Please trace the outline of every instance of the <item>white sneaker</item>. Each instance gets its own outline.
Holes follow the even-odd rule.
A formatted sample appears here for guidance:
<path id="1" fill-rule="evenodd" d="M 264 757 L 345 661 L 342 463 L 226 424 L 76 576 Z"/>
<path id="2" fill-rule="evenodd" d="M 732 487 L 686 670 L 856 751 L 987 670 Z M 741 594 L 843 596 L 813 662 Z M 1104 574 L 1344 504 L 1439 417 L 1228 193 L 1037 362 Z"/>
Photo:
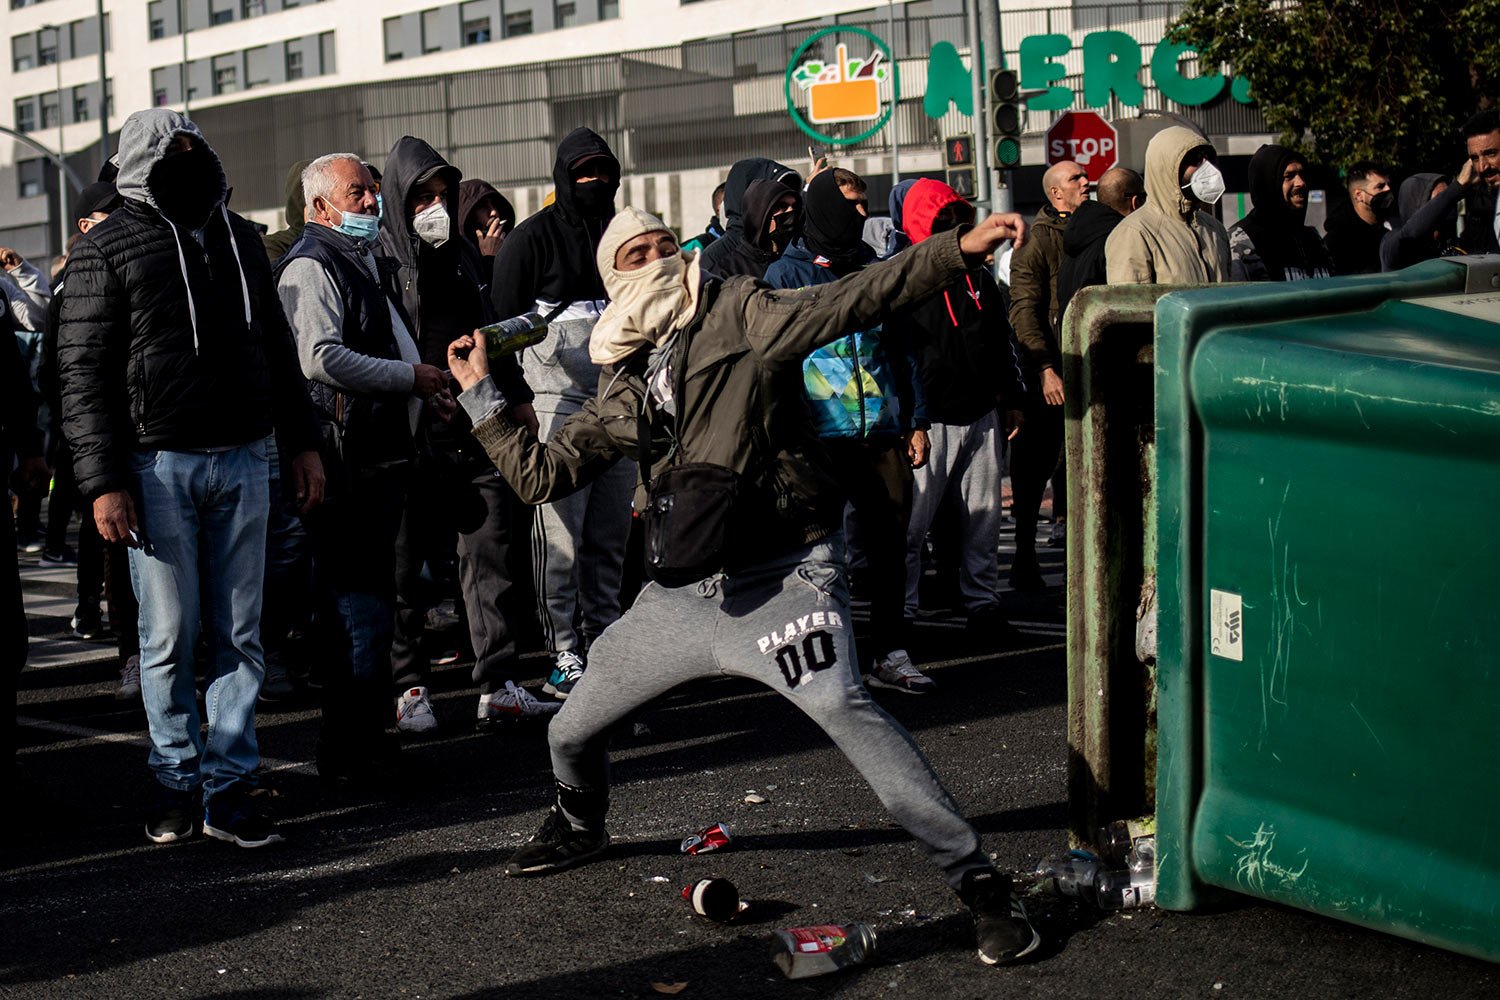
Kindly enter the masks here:
<path id="1" fill-rule="evenodd" d="M 923 674 L 913 663 L 905 650 L 895 650 L 885 657 L 877 659 L 866 679 L 869 686 L 896 690 L 912 694 L 925 694 L 936 690 L 937 686 L 933 680 Z"/>
<path id="2" fill-rule="evenodd" d="M 478 703 L 478 719 L 480 723 L 550 716 L 561 709 L 561 702 L 541 702 L 529 692 L 511 681 L 507 681 L 504 690 L 480 695 Z"/>
<path id="3" fill-rule="evenodd" d="M 429 698 L 428 690 L 424 685 L 409 689 L 401 695 L 397 704 L 397 724 L 400 731 L 412 733 L 428 733 L 437 729 L 438 723 Z"/>
<path id="4" fill-rule="evenodd" d="M 141 697 L 140 669 L 139 655 L 131 655 L 120 669 L 120 685 L 115 694 L 116 701 L 131 701 Z"/>

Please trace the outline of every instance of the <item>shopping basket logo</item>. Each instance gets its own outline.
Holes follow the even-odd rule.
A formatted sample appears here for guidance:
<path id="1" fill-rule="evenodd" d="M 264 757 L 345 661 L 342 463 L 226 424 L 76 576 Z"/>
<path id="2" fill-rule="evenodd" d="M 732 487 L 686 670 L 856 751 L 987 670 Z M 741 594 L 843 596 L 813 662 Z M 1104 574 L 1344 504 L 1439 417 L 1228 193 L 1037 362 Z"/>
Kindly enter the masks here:
<path id="1" fill-rule="evenodd" d="M 900 72 L 890 45 L 870 31 L 851 25 L 836 25 L 816 31 L 796 49 L 787 65 L 784 89 L 788 113 L 799 129 L 817 142 L 838 146 L 860 143 L 876 135 L 890 120 L 900 98 Z M 828 60 L 822 53 L 833 44 L 836 58 Z M 850 46 L 869 53 L 863 56 L 850 56 Z M 827 127 L 840 123 L 862 123 L 852 128 Z"/>
<path id="2" fill-rule="evenodd" d="M 888 77 L 888 68 L 881 65 L 884 54 L 877 50 L 865 59 L 850 59 L 844 43 L 836 47 L 836 59 L 831 65 L 815 59 L 804 63 L 793 73 L 793 80 L 808 93 L 810 102 L 809 120 L 816 124 L 872 120 L 880 117 L 882 110 L 878 84 Z"/>

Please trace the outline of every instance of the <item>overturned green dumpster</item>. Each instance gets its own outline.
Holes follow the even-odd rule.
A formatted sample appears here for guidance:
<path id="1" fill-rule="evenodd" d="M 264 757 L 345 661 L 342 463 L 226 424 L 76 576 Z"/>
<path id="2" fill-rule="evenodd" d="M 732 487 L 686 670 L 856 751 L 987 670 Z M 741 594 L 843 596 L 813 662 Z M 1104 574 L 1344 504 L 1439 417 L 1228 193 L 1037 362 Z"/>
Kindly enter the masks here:
<path id="1" fill-rule="evenodd" d="M 1107 609 L 1070 600 L 1070 633 L 1085 615 L 1112 615 L 1116 637 L 1144 632 L 1148 596 L 1154 601 L 1156 646 L 1127 651 L 1143 669 L 1154 652 L 1154 703 L 1096 711 L 1119 720 L 1153 711 L 1157 731 L 1113 735 L 1110 744 L 1155 746 L 1155 768 L 1141 767 L 1140 791 L 1155 800 L 1158 905 L 1188 911 L 1227 891 L 1275 901 L 1492 960 L 1500 960 L 1500 802 L 1494 777 L 1500 688 L 1500 257 L 1436 261 L 1393 274 L 1290 284 L 1225 287 L 1167 294 L 1155 305 L 1153 483 L 1143 508 L 1156 526 L 1138 566 L 1127 570 L 1128 598 Z M 1129 796 L 1095 786 L 1092 815 L 1075 811 L 1075 836 L 1087 825 L 1137 811 Z M 1121 674 L 1122 640 L 1107 649 L 1113 663 L 1076 663 L 1070 634 L 1070 683 L 1086 671 Z"/>

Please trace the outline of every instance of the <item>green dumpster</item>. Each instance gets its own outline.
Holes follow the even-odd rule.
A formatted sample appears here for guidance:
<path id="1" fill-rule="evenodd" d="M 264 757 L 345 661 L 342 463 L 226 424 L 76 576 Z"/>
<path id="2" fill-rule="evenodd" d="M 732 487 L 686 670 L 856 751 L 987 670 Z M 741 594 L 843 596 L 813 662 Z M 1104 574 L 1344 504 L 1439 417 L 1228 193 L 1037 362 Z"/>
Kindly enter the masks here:
<path id="1" fill-rule="evenodd" d="M 1156 310 L 1156 382 L 1158 650 L 1157 902 L 1170 909 L 1192 910 L 1220 889 L 1252 895 L 1488 959 L 1500 960 L 1500 792 L 1496 776 L 1500 675 L 1500 256 L 1436 261 L 1393 274 L 1281 285 L 1208 289 L 1165 296 Z"/>

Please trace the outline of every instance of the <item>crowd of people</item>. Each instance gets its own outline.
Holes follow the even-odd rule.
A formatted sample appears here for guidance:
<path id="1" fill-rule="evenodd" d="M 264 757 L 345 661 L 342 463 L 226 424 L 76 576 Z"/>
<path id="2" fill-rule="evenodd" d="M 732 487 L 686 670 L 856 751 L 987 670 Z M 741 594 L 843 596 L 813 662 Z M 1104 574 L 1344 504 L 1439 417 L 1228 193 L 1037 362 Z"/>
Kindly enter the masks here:
<path id="1" fill-rule="evenodd" d="M 940 180 L 903 180 L 878 219 L 858 174 L 817 162 L 808 176 L 766 157 L 737 161 L 717 190 L 706 230 L 684 242 L 655 216 L 616 204 L 622 165 L 600 135 L 577 127 L 558 144 L 551 203 L 524 221 L 491 184 L 464 176 L 424 140 L 403 136 L 377 166 L 350 152 L 323 152 L 288 171 L 286 229 L 266 236 L 228 209 L 229 179 L 208 141 L 185 116 L 160 108 L 128 117 L 112 165 L 78 199 L 78 233 L 54 279 L 0 248 L 6 322 L 21 349 L 1 352 L 6 447 L 17 459 L 16 545 L 48 565 L 77 565 L 76 637 L 102 636 L 104 599 L 120 652 L 118 698 L 143 703 L 151 741 L 146 837 L 167 844 L 198 833 L 252 848 L 280 839 L 257 796 L 256 708 L 306 684 L 321 691 L 317 770 L 326 781 L 379 784 L 402 766 L 399 736 L 435 730 L 425 623 L 448 585 L 471 652 L 480 726 L 547 718 L 556 797 L 538 833 L 506 863 L 507 875 L 545 874 L 587 861 L 608 848 L 607 732 L 639 706 L 689 679 L 724 675 L 751 678 L 787 696 L 830 735 L 973 912 L 980 958 L 994 965 L 1031 952 L 1040 938 L 914 741 L 866 689 L 925 695 L 938 687 L 910 653 L 930 530 L 951 509 L 960 604 L 973 635 L 1002 637 L 1001 486 L 1008 459 L 1017 545 L 1008 583 L 1019 591 L 1045 588 L 1035 544 L 1047 482 L 1062 513 L 1062 320 L 1077 291 L 1093 284 L 1286 281 L 1397 268 L 1446 253 L 1499 250 L 1500 115 L 1485 111 L 1465 126 L 1469 158 L 1455 177 L 1416 173 L 1394 190 L 1389 167 L 1355 163 L 1322 235 L 1307 223 L 1307 160 L 1282 145 L 1264 145 L 1249 163 L 1250 213 L 1226 231 L 1213 212 L 1226 187 L 1214 146 L 1193 129 L 1169 126 L 1149 142 L 1143 175 L 1117 166 L 1094 184 L 1076 162 L 1049 167 L 1034 221 L 1004 212 L 986 217 Z M 520 638 L 534 622 L 552 664 L 538 692 L 521 685 Z M 493 350 L 485 327 L 524 316 L 546 335 L 521 352 Z M 25 628 L 7 651 L 7 704 L 25 653 Z M 0 578 L 7 615 L 21 616 L 14 571 Z M 869 602 L 869 625 L 855 642 L 851 597 Z M 66 545 L 73 511 L 80 511 L 77 552 Z"/>

